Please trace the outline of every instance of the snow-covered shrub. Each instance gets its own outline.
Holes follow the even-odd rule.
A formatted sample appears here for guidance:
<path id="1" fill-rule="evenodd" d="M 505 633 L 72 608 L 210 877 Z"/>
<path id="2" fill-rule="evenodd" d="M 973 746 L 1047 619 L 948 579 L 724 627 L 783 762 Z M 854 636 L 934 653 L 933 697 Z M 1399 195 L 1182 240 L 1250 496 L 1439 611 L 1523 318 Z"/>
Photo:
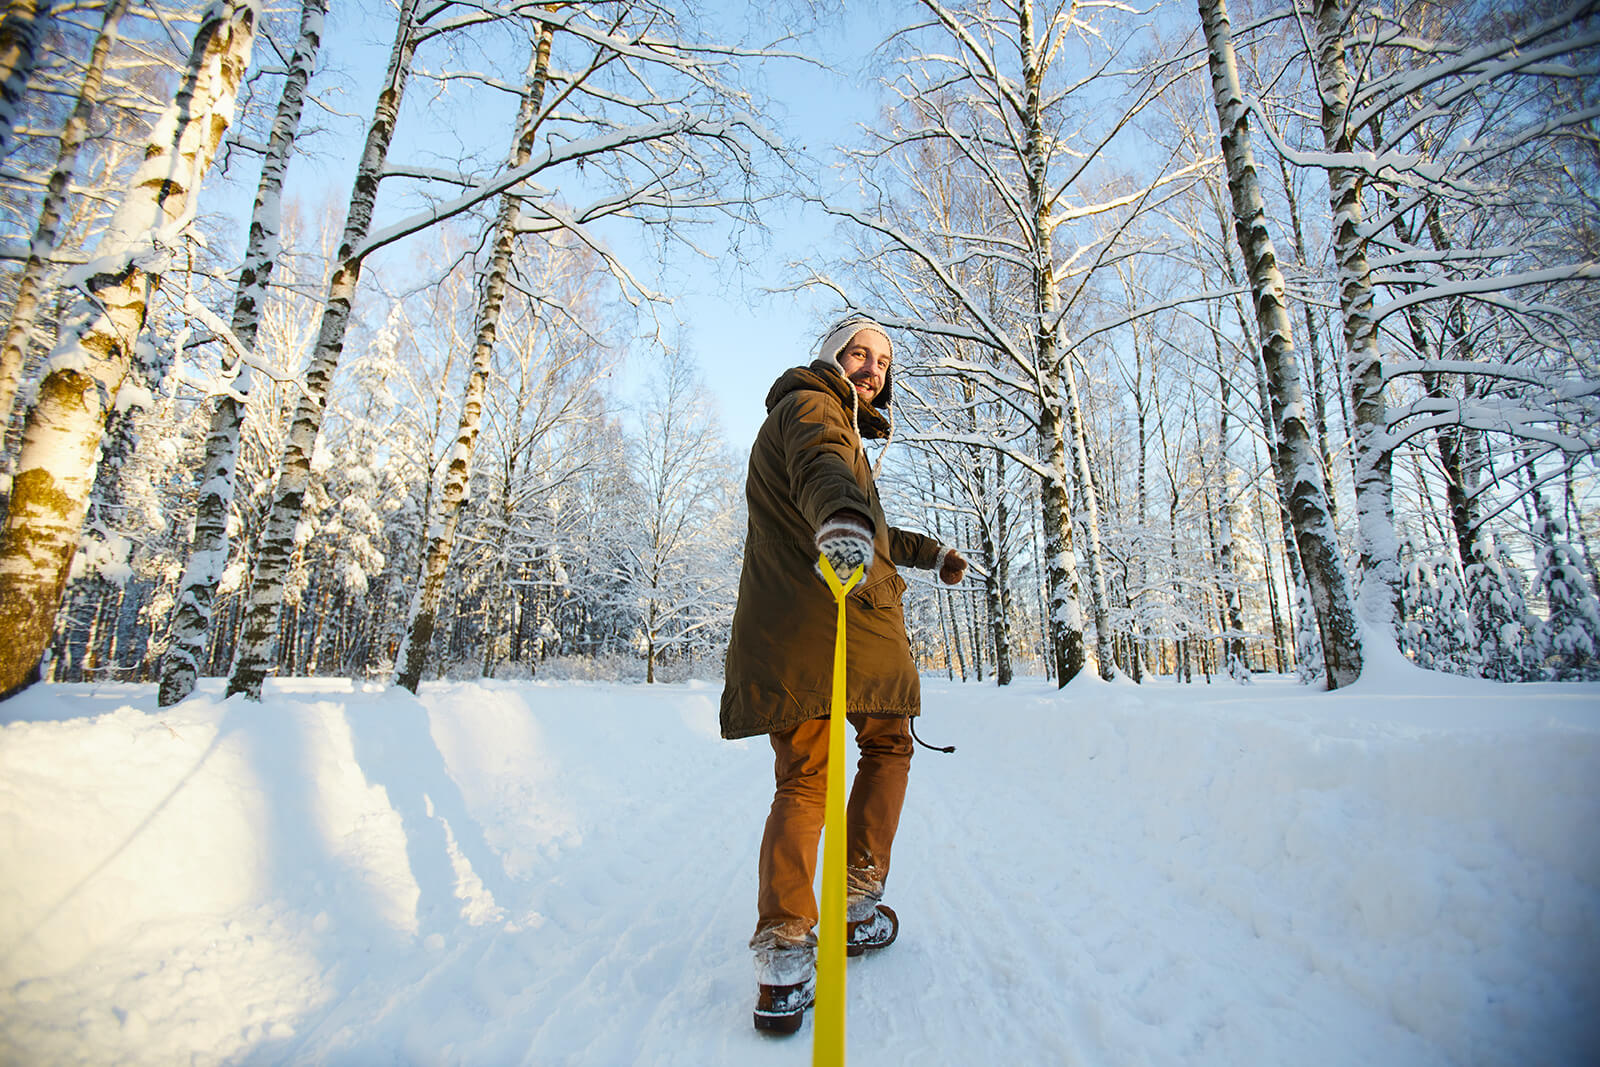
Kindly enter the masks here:
<path id="1" fill-rule="evenodd" d="M 1524 681 L 1537 674 L 1533 664 L 1529 616 L 1524 594 L 1525 584 L 1519 569 L 1488 532 L 1481 535 L 1479 557 L 1466 569 L 1466 585 L 1472 625 L 1478 639 L 1476 655 L 1477 670 L 1481 677 L 1499 681 Z"/>
<path id="2" fill-rule="evenodd" d="M 1549 676 L 1555 680 L 1600 679 L 1600 604 L 1567 539 L 1564 523 L 1558 518 L 1539 524 L 1538 533 L 1545 546 L 1541 553 L 1538 586 L 1546 595 L 1549 616 L 1539 624 L 1534 633 L 1535 654 Z"/>
<path id="3" fill-rule="evenodd" d="M 1468 599 L 1453 560 L 1444 555 L 1415 555 L 1404 573 L 1402 594 L 1405 616 L 1400 632 L 1402 650 L 1423 668 L 1461 674 L 1475 673 L 1477 642 L 1468 608 Z"/>

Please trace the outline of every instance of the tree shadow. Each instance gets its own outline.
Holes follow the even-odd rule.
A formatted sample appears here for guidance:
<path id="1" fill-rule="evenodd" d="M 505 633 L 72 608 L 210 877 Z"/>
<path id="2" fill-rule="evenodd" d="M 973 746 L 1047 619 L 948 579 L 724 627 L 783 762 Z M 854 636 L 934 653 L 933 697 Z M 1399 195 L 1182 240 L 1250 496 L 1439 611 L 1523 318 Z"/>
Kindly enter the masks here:
<path id="1" fill-rule="evenodd" d="M 420 892 L 417 908 L 418 936 L 447 932 L 461 922 L 464 901 L 458 894 L 457 856 L 464 860 L 500 910 L 514 902 L 514 886 L 498 853 L 490 846 L 481 823 L 472 814 L 431 733 L 428 710 L 420 700 L 402 690 L 390 689 L 373 701 L 352 700 L 345 706 L 356 761 L 369 784 L 384 787 L 392 808 L 402 819 L 410 868 Z"/>

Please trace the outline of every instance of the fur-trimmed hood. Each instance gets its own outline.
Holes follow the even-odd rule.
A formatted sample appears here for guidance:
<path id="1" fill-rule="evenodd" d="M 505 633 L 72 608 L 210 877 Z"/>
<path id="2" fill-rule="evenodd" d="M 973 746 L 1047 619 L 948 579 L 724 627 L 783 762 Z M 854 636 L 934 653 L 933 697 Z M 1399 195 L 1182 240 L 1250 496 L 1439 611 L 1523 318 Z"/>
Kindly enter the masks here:
<path id="1" fill-rule="evenodd" d="M 853 421 L 859 437 L 865 440 L 887 440 L 891 429 L 889 420 L 876 403 L 861 405 L 854 388 L 835 364 L 818 359 L 806 367 L 791 368 L 777 379 L 766 396 L 765 407 L 769 414 L 785 396 L 797 390 L 809 390 L 826 393 L 838 399 L 843 408 L 853 414 Z M 884 393 L 888 391 L 887 376 Z"/>

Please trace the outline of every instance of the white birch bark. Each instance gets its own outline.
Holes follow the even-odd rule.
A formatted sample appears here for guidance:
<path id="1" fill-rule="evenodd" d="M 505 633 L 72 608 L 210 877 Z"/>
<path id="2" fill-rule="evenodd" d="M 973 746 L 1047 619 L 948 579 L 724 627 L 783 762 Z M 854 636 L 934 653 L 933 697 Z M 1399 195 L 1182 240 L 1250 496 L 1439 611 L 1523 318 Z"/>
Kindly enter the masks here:
<path id="1" fill-rule="evenodd" d="M 1073 453 L 1079 484 L 1083 490 L 1085 551 L 1090 571 L 1090 589 L 1091 609 L 1095 626 L 1095 644 L 1098 674 L 1108 681 L 1115 675 L 1109 605 L 1100 541 L 1099 514 L 1096 490 L 1091 477 L 1082 412 L 1074 373 L 1070 365 L 1063 364 L 1062 375 L 1065 390 L 1067 426 L 1072 438 Z"/>
<path id="2" fill-rule="evenodd" d="M 1032 317 L 1037 366 L 1041 375 L 1039 428 L 1040 450 L 1050 472 L 1041 489 L 1049 602 L 1048 626 L 1054 651 L 1058 686 L 1065 686 L 1085 667 L 1086 658 L 1078 569 L 1073 539 L 1067 462 L 1066 421 L 1063 363 L 1065 356 L 1059 349 L 1056 325 L 1058 299 L 1053 258 L 1053 231 L 1042 96 L 1043 70 L 1030 2 L 1021 4 L 1018 28 L 1024 87 L 1022 118 L 1025 139 L 1022 153 L 1028 199 L 1033 300 Z"/>
<path id="3" fill-rule="evenodd" d="M 38 318 L 48 261 L 58 248 L 60 225 L 80 149 L 88 135 L 90 121 L 99 103 L 107 59 L 118 38 L 119 24 L 130 0 L 111 0 L 104 13 L 102 26 L 90 55 L 88 65 L 73 109 L 60 136 L 56 163 L 49 177 L 29 253 L 18 282 L 12 316 L 0 348 L 0 426 L 8 425 Z"/>
<path id="4" fill-rule="evenodd" d="M 510 191 L 503 193 L 495 225 L 493 250 L 480 295 L 472 368 L 465 389 L 455 445 L 450 455 L 438 508 L 430 524 L 419 583 L 410 606 L 407 629 L 395 675 L 395 683 L 415 693 L 425 667 L 461 509 L 468 493 L 472 464 L 482 418 L 483 395 L 487 386 L 523 200 Z M 548 22 L 541 26 L 530 60 L 516 128 L 516 139 L 508 160 L 509 168 L 523 167 L 532 155 L 536 118 L 542 104 L 547 79 L 554 28 Z"/>
<path id="5" fill-rule="evenodd" d="M 1329 689 L 1347 685 L 1360 676 L 1363 651 L 1348 584 L 1328 510 L 1319 457 L 1307 423 L 1300 372 L 1294 349 L 1284 281 L 1265 219 L 1265 209 L 1257 178 L 1224 0 L 1198 0 L 1208 42 L 1208 57 L 1235 220 L 1235 231 L 1251 282 L 1272 410 L 1279 465 L 1290 483 L 1287 503 L 1294 526 L 1296 544 L 1317 614 Z"/>
<path id="6" fill-rule="evenodd" d="M 14 132 L 19 120 L 28 80 L 34 67 L 53 16 L 51 0 L 9 0 L 0 19 L 0 160 L 10 154 L 17 144 Z"/>
<path id="7" fill-rule="evenodd" d="M 91 263 L 82 269 L 80 294 L 71 306 L 26 423 L 9 509 L 0 538 L 0 631 L 8 636 L 0 653 L 0 694 L 30 683 L 47 644 L 89 500 L 106 419 L 133 364 L 152 293 L 170 252 L 193 220 L 199 188 L 233 116 L 236 95 L 249 62 L 258 12 L 255 0 L 230 0 L 210 6 L 202 17 L 178 92 L 150 135 L 145 158 L 133 176 Z"/>
<path id="8" fill-rule="evenodd" d="M 250 368 L 226 345 L 222 374 L 232 388 L 214 400 L 200 475 L 193 539 L 180 586 L 158 690 L 159 706 L 170 706 L 191 694 L 203 660 L 217 588 L 228 558 L 227 519 L 232 504 L 242 423 L 252 385 Z M 300 123 L 305 91 L 318 58 L 327 6 L 326 0 L 303 0 L 298 44 L 291 59 L 262 167 L 230 328 L 238 342 L 253 352 L 263 306 L 280 246 L 282 185 Z"/>
<path id="9" fill-rule="evenodd" d="M 1349 374 L 1359 555 L 1357 605 L 1362 623 L 1383 641 L 1396 642 L 1400 580 L 1393 502 L 1392 455 L 1388 434 L 1384 370 L 1378 345 L 1373 284 L 1366 255 L 1361 198 L 1362 172 L 1336 163 L 1327 167 L 1346 363 Z M 1347 124 L 1352 80 L 1345 59 L 1347 9 L 1342 0 L 1313 0 L 1317 76 L 1324 143 L 1328 153 L 1348 156 L 1353 150 L 1353 133 Z M 1335 652 L 1324 633 L 1324 648 L 1332 680 Z"/>
<path id="10" fill-rule="evenodd" d="M 278 483 L 264 527 L 227 692 L 259 701 L 264 678 L 274 669 L 283 592 L 294 554 L 294 534 L 310 482 L 312 454 L 319 434 L 332 381 L 340 357 L 363 262 L 360 251 L 370 229 L 378 189 L 419 38 L 415 22 L 416 0 L 402 0 L 391 54 L 355 180 L 316 339 L 280 462 Z"/>

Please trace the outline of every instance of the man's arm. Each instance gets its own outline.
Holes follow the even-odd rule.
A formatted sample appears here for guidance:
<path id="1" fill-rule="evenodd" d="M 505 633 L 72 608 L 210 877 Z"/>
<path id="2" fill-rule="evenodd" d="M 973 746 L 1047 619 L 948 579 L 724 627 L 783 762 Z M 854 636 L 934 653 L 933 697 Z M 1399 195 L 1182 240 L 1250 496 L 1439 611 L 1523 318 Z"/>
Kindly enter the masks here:
<path id="1" fill-rule="evenodd" d="M 821 394 L 801 392 L 786 400 L 780 429 L 791 497 L 813 530 L 819 530 L 841 511 L 854 512 L 866 526 L 870 537 L 873 530 L 870 502 L 856 480 L 853 465 L 857 446 L 848 427 L 838 420 L 827 418 L 826 399 Z"/>
<path id="2" fill-rule="evenodd" d="M 941 581 L 952 585 L 958 583 L 963 577 L 968 564 L 964 557 L 953 547 L 945 546 L 922 534 L 890 527 L 890 540 L 891 558 L 896 565 L 938 570 Z"/>
<path id="3" fill-rule="evenodd" d="M 939 542 L 920 533 L 905 530 L 891 526 L 889 533 L 890 557 L 897 567 L 911 567 L 921 569 L 931 569 L 935 567 L 942 547 Z"/>

